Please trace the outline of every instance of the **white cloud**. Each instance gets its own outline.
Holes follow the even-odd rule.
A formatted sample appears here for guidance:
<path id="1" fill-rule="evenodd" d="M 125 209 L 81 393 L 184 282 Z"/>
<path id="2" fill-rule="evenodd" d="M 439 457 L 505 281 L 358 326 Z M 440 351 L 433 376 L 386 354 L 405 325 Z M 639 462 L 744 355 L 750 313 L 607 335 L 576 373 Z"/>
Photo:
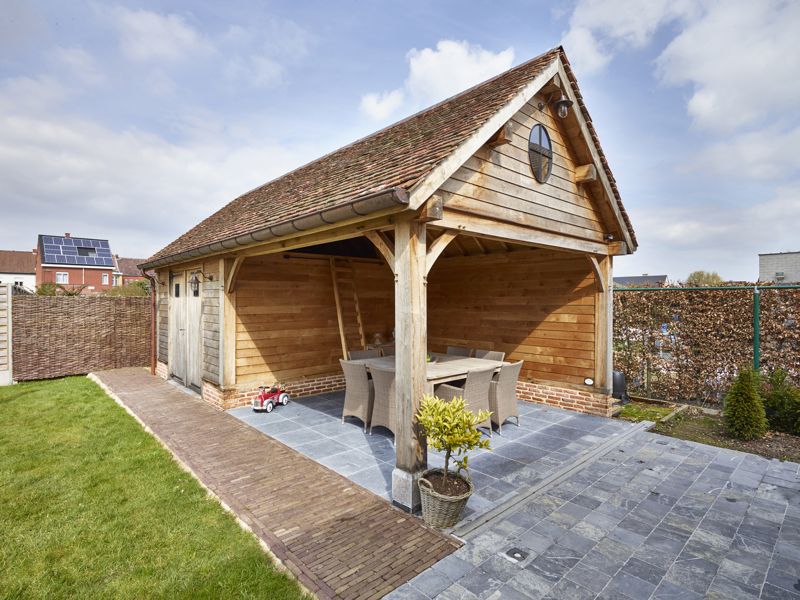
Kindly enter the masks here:
<path id="1" fill-rule="evenodd" d="M 268 56 L 256 54 L 244 57 L 234 56 L 228 63 L 225 69 L 225 73 L 228 79 L 254 87 L 263 88 L 273 86 L 281 81 L 284 73 L 284 67 L 278 62 Z"/>
<path id="2" fill-rule="evenodd" d="M 362 97 L 360 106 L 363 113 L 374 120 L 384 120 L 399 111 L 401 107 L 412 110 L 440 101 L 511 68 L 514 58 L 514 50 L 510 48 L 496 53 L 465 41 L 442 40 L 437 43 L 436 48 L 412 49 L 407 55 L 409 66 L 409 74 L 402 88 L 384 92 L 367 94 Z"/>
<path id="3" fill-rule="evenodd" d="M 692 84 L 694 91 L 686 106 L 698 126 L 724 132 L 759 123 L 764 119 L 796 108 L 800 102 L 800 79 L 794 75 L 800 72 L 800 45 L 796 42 L 800 25 L 800 3 L 764 0 L 759 2 L 712 3 L 700 17 L 686 23 L 680 32 L 669 44 L 658 59 L 659 70 L 664 81 L 673 85 Z"/>
<path id="4" fill-rule="evenodd" d="M 370 93 L 362 96 L 360 104 L 360 110 L 370 118 L 376 121 L 383 121 L 387 119 L 399 109 L 405 100 L 405 92 L 401 89 L 377 93 Z"/>
<path id="5" fill-rule="evenodd" d="M 204 132 L 198 127 L 187 142 L 170 142 L 159 136 L 131 128 L 118 130 L 60 112 L 56 96 L 60 88 L 47 80 L 17 80 L 0 88 L 0 179 L 3 183 L 3 212 L 14 224 L 13 231 L 3 231 L 4 245 L 20 248 L 32 247 L 35 233 L 46 231 L 71 231 L 77 235 L 109 237 L 118 253 L 143 257 L 157 250 L 236 196 L 303 163 L 320 152 L 320 148 L 279 144 L 254 136 L 259 141 L 247 143 L 213 127 Z M 44 90 L 50 97 L 33 108 L 22 99 L 36 90 Z"/>
<path id="6" fill-rule="evenodd" d="M 610 52 L 603 50 L 591 30 L 584 27 L 572 27 L 562 39 L 562 43 L 571 61 L 580 73 L 592 73 L 602 70 L 612 59 Z"/>
<path id="7" fill-rule="evenodd" d="M 765 129 L 734 136 L 714 143 L 701 150 L 698 156 L 686 170 L 696 170 L 710 175 L 733 176 L 741 176 L 768 181 L 780 180 L 788 175 L 800 173 L 800 128 L 784 131 L 776 127 L 770 127 Z"/>
<path id="8" fill-rule="evenodd" d="M 131 60 L 139 62 L 154 61 L 166 61 L 173 62 L 182 60 L 190 56 L 206 54 L 212 51 L 213 47 L 203 36 L 187 23 L 183 17 L 175 14 L 164 15 L 145 10 L 133 10 L 117 6 L 112 12 L 112 18 L 120 34 L 120 44 L 124 55 Z"/>
<path id="9" fill-rule="evenodd" d="M 55 50 L 55 58 L 62 66 L 67 68 L 74 77 L 88 85 L 96 85 L 102 83 L 105 77 L 95 58 L 91 54 L 80 48 L 65 48 L 61 47 Z"/>

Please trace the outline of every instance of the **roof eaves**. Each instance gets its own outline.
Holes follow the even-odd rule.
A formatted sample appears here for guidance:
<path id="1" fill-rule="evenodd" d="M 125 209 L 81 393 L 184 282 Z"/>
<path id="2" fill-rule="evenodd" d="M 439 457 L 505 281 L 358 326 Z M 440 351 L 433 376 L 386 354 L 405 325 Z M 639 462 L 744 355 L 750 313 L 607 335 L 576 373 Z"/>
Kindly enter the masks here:
<path id="1" fill-rule="evenodd" d="M 157 268 L 211 254 L 220 253 L 290 235 L 329 225 L 333 225 L 354 218 L 365 218 L 374 213 L 393 208 L 407 208 L 409 201 L 408 193 L 403 188 L 390 188 L 355 198 L 345 203 L 294 218 L 265 228 L 201 246 L 154 260 L 150 259 L 136 266 L 143 270 Z"/>

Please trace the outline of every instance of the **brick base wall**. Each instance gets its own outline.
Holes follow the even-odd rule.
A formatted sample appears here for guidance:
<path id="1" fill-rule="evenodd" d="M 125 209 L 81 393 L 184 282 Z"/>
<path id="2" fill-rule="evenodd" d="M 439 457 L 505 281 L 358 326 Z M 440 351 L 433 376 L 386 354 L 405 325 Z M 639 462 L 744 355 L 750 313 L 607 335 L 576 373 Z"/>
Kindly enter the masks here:
<path id="1" fill-rule="evenodd" d="M 235 389 L 224 390 L 213 384 L 203 381 L 202 397 L 208 403 L 222 410 L 249 405 L 258 392 L 258 385 L 236 387 Z M 338 373 L 288 382 L 284 384 L 291 398 L 299 398 L 329 392 L 343 390 L 345 386 L 343 373 Z"/>
<path id="2" fill-rule="evenodd" d="M 604 394 L 525 381 L 518 381 L 517 396 L 519 400 L 550 405 L 578 412 L 610 417 L 614 401 L 612 397 Z M 258 386 L 244 386 L 228 390 L 221 389 L 214 384 L 203 381 L 202 398 L 211 405 L 221 410 L 250 405 L 258 390 Z M 293 399 L 329 392 L 343 390 L 345 386 L 344 375 L 340 373 L 294 381 L 285 384 L 288 392 Z M 168 378 L 168 369 L 166 364 L 159 361 L 157 365 L 156 374 L 163 379 Z"/>
<path id="3" fill-rule="evenodd" d="M 519 400 L 546 404 L 578 412 L 610 417 L 614 400 L 611 396 L 588 391 L 559 387 L 524 381 L 519 381 L 517 385 L 517 396 Z"/>
<path id="4" fill-rule="evenodd" d="M 168 366 L 165 362 L 157 361 L 156 366 L 156 376 L 157 376 L 167 381 L 169 375 Z"/>

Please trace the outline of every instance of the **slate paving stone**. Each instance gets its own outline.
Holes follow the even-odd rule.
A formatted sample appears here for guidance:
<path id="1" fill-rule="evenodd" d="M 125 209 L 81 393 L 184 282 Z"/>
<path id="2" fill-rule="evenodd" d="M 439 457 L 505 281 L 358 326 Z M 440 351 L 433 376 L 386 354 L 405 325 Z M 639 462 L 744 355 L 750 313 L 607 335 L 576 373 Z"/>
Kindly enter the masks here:
<path id="1" fill-rule="evenodd" d="M 649 598 L 657 586 L 641 579 L 624 571 L 620 571 L 616 575 L 612 577 L 605 589 L 610 592 L 616 592 L 627 596 L 634 600 L 643 600 Z"/>
<path id="2" fill-rule="evenodd" d="M 769 571 L 766 578 L 766 582 L 774 586 L 785 590 L 791 593 L 800 594 L 800 578 L 773 567 Z"/>
<path id="3" fill-rule="evenodd" d="M 456 581 L 465 575 L 470 570 L 474 568 L 473 564 L 455 555 L 451 554 L 433 565 L 432 569 L 436 570 L 448 578 L 452 581 Z"/>
<path id="4" fill-rule="evenodd" d="M 593 600 L 597 594 L 567 579 L 563 579 L 552 588 L 544 598 L 556 600 Z"/>
<path id="5" fill-rule="evenodd" d="M 761 597 L 760 595 L 761 600 L 800 600 L 800 594 L 793 593 L 769 583 L 765 583 L 762 590 Z"/>
<path id="6" fill-rule="evenodd" d="M 451 586 L 442 592 L 437 596 L 437 600 L 478 600 L 478 596 L 467 590 L 457 583 Z"/>
<path id="7" fill-rule="evenodd" d="M 501 587 L 506 582 L 495 578 L 481 567 L 471 571 L 457 582 L 465 589 L 479 597 L 485 597 L 495 590 Z"/>
<path id="8" fill-rule="evenodd" d="M 651 597 L 655 600 L 700 600 L 704 596 L 693 591 L 665 580 L 661 582 Z"/>
<path id="9" fill-rule="evenodd" d="M 732 561 L 726 558 L 721 561 L 717 576 L 722 576 L 750 587 L 758 589 L 762 586 L 765 579 L 766 573 Z"/>
<path id="10" fill-rule="evenodd" d="M 530 598 L 536 600 L 543 598 L 549 592 L 552 587 L 553 583 L 534 569 L 525 568 L 509 580 L 507 584 L 502 589 L 510 587 Z"/>
<path id="11" fill-rule="evenodd" d="M 633 557 L 631 557 L 625 564 L 622 569 L 625 573 L 635 576 L 656 586 L 658 585 L 668 570 L 664 567 L 659 567 Z"/>
<path id="12" fill-rule="evenodd" d="M 603 589 L 611 578 L 611 575 L 604 573 L 586 565 L 579 563 L 565 576 L 570 580 L 598 594 Z"/>
<path id="13" fill-rule="evenodd" d="M 723 576 L 716 576 L 706 594 L 706 598 L 710 600 L 758 600 L 760 593 L 760 589 L 751 588 L 739 582 L 734 581 Z"/>
<path id="14" fill-rule="evenodd" d="M 701 557 L 695 557 L 681 554 L 671 566 L 665 577 L 669 581 L 676 584 L 701 594 L 706 592 L 718 570 L 719 565 Z"/>
<path id="15" fill-rule="evenodd" d="M 619 543 L 609 538 L 605 538 L 598 543 L 580 562 L 584 565 L 613 576 L 632 555 L 632 551 L 628 546 Z"/>
<path id="16" fill-rule="evenodd" d="M 520 535 L 518 539 L 521 545 L 532 550 L 538 554 L 544 553 L 547 549 L 555 543 L 555 539 L 552 535 L 533 530 L 530 530 Z"/>
<path id="17" fill-rule="evenodd" d="M 773 547 L 753 539 L 743 537 L 737 534 L 734 539 L 729 550 L 726 554 L 726 558 L 750 567 L 758 571 L 766 571 L 770 563 Z"/>
<path id="18" fill-rule="evenodd" d="M 434 597 L 452 585 L 453 581 L 438 570 L 431 568 L 417 576 L 409 582 L 413 587 L 424 594 L 428 597 Z"/>

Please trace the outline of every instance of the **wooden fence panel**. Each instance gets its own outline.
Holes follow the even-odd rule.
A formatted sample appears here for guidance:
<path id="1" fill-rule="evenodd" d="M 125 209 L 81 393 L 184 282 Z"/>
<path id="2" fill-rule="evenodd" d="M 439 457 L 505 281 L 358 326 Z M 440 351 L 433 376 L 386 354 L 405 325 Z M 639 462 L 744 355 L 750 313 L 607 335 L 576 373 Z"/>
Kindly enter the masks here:
<path id="1" fill-rule="evenodd" d="M 18 381 L 59 377 L 69 375 L 83 374 L 96 370 L 133 366 L 147 366 L 150 359 L 150 337 L 151 301 L 149 297 L 55 296 L 14 296 L 12 302 L 12 346 L 14 379 Z"/>

